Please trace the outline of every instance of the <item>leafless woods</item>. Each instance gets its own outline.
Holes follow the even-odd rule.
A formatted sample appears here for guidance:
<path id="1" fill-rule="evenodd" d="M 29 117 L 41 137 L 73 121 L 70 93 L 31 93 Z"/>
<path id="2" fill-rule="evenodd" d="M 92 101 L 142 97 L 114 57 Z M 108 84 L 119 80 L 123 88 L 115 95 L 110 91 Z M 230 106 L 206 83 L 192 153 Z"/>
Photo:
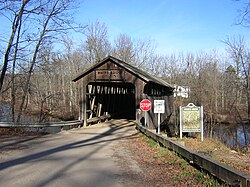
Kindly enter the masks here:
<path id="1" fill-rule="evenodd" d="M 1 35 L 1 51 L 2 59 L 0 80 L 1 102 L 10 102 L 12 110 L 12 118 L 13 122 L 19 123 L 23 112 L 34 113 L 39 116 L 39 121 L 44 121 L 49 115 L 65 120 L 78 118 L 79 91 L 72 79 L 85 69 L 107 56 L 111 55 L 141 68 L 148 72 L 173 84 L 190 88 L 189 98 L 175 98 L 176 104 L 183 105 L 192 102 L 198 105 L 203 105 L 209 121 L 220 120 L 242 120 L 250 118 L 250 100 L 249 75 L 250 69 L 249 60 L 250 56 L 249 49 L 244 38 L 235 36 L 222 39 L 225 45 L 225 52 L 219 51 L 200 52 L 195 54 L 189 53 L 168 54 L 162 55 L 157 54 L 154 41 L 147 39 L 134 39 L 126 34 L 120 34 L 112 41 L 110 40 L 107 25 L 99 21 L 83 26 L 74 24 L 72 11 L 76 8 L 77 2 L 70 0 L 44 0 L 40 1 L 24 0 L 19 2 L 9 1 L 0 1 L 0 15 L 6 17 L 12 25 L 7 35 Z M 79 38 L 77 42 L 68 34 L 70 30 L 78 31 Z"/>

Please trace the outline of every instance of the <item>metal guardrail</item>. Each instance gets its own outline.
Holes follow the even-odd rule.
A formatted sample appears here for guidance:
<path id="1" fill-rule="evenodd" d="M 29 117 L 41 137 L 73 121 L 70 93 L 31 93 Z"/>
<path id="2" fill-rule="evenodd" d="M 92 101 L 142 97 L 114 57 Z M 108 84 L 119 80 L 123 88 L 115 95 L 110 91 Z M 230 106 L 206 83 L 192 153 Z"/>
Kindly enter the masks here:
<path id="1" fill-rule="evenodd" d="M 34 123 L 30 124 L 26 123 L 20 124 L 14 124 L 10 122 L 0 122 L 0 128 L 17 128 L 29 131 L 33 131 L 37 132 L 46 133 L 52 134 L 60 132 L 62 130 L 68 130 L 74 128 L 82 127 L 83 125 L 83 121 L 77 120 L 73 121 L 66 121 L 54 122 L 38 123 Z"/>
<path id="2" fill-rule="evenodd" d="M 54 127 L 71 126 L 82 125 L 83 123 L 83 121 L 77 120 L 73 121 L 69 121 L 53 122 L 39 123 L 27 124 L 29 123 L 21 124 L 14 124 L 10 122 L 0 122 L 0 127 L 14 127 L 18 128 L 23 127 L 40 128 L 45 127 Z"/>
<path id="3" fill-rule="evenodd" d="M 36 123 L 24 123 L 18 124 L 18 125 L 11 122 L 0 122 L 0 129 L 1 127 L 18 128 L 38 128 L 55 127 L 59 127 L 64 128 L 62 127 L 72 126 L 76 127 L 77 126 L 81 126 L 83 125 L 83 121 L 79 120 L 76 120 L 72 121 L 66 121 L 54 122 Z M 90 119 L 87 119 L 87 123 L 91 123 L 100 122 L 104 120 L 112 118 L 111 117 L 111 115 L 107 114 L 109 115 L 105 115 L 98 117 L 94 117 Z"/>
<path id="4" fill-rule="evenodd" d="M 249 175 L 244 173 L 224 164 L 220 163 L 205 156 L 201 154 L 194 152 L 179 144 L 167 138 L 153 132 L 138 124 L 136 124 L 137 129 L 143 133 L 150 138 L 154 139 L 156 141 L 165 147 L 175 152 L 179 155 L 184 158 L 190 163 L 206 171 L 212 175 L 232 186 L 250 187 L 250 177 Z"/>

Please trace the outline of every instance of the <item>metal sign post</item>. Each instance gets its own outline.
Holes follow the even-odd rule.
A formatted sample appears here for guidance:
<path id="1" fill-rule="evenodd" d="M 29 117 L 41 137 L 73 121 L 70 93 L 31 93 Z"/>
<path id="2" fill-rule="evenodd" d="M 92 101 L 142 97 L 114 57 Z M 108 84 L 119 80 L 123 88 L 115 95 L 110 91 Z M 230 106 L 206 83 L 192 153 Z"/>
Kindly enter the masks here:
<path id="1" fill-rule="evenodd" d="M 160 122 L 161 124 L 160 119 L 160 115 L 161 113 L 165 113 L 165 100 L 154 100 L 154 113 L 158 113 L 158 134 L 160 134 Z"/>
<path id="2" fill-rule="evenodd" d="M 158 134 L 160 134 L 160 113 L 158 113 Z"/>

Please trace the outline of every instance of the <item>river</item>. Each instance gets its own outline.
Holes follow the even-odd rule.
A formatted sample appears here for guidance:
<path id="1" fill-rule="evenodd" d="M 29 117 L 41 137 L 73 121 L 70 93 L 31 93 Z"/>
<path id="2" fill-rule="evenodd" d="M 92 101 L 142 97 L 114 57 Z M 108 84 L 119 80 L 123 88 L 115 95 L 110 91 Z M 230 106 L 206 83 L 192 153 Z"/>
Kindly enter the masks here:
<path id="1" fill-rule="evenodd" d="M 245 147 L 249 147 L 250 143 L 250 126 L 247 124 L 218 124 L 218 125 L 214 127 L 212 137 L 215 139 L 220 141 L 229 147 L 235 149 L 237 149 Z M 205 131 L 205 137 L 207 133 Z"/>
<path id="2" fill-rule="evenodd" d="M 10 104 L 6 103 L 1 103 L 0 106 L 0 122 L 12 122 L 12 119 L 11 108 Z M 38 123 L 39 121 L 39 116 L 37 115 L 33 115 L 23 114 L 21 118 L 20 123 Z M 48 117 L 41 122 L 51 122 L 60 121 L 57 119 L 53 118 L 49 116 L 46 116 Z"/>

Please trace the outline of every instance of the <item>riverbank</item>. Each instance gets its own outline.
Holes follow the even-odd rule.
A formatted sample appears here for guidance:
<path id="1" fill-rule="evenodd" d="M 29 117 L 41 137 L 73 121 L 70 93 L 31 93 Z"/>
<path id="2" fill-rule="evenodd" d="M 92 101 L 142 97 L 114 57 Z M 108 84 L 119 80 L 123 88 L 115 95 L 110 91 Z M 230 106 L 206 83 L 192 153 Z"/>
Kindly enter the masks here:
<path id="1" fill-rule="evenodd" d="M 0 138 L 5 137 L 9 137 L 7 136 L 11 137 L 26 136 L 35 136 L 42 135 L 45 133 L 31 131 L 27 131 L 20 128 L 0 128 Z"/>
<path id="2" fill-rule="evenodd" d="M 173 138 L 174 141 L 182 142 L 182 146 L 183 145 L 189 149 L 196 152 L 201 153 L 209 157 L 214 160 L 216 160 L 222 163 L 230 166 L 238 170 L 248 174 L 250 175 L 250 147 L 248 147 L 242 152 L 238 152 L 229 148 L 222 143 L 213 139 L 205 138 L 203 142 L 200 141 L 200 139 L 192 138 L 185 138 L 181 140 Z"/>

